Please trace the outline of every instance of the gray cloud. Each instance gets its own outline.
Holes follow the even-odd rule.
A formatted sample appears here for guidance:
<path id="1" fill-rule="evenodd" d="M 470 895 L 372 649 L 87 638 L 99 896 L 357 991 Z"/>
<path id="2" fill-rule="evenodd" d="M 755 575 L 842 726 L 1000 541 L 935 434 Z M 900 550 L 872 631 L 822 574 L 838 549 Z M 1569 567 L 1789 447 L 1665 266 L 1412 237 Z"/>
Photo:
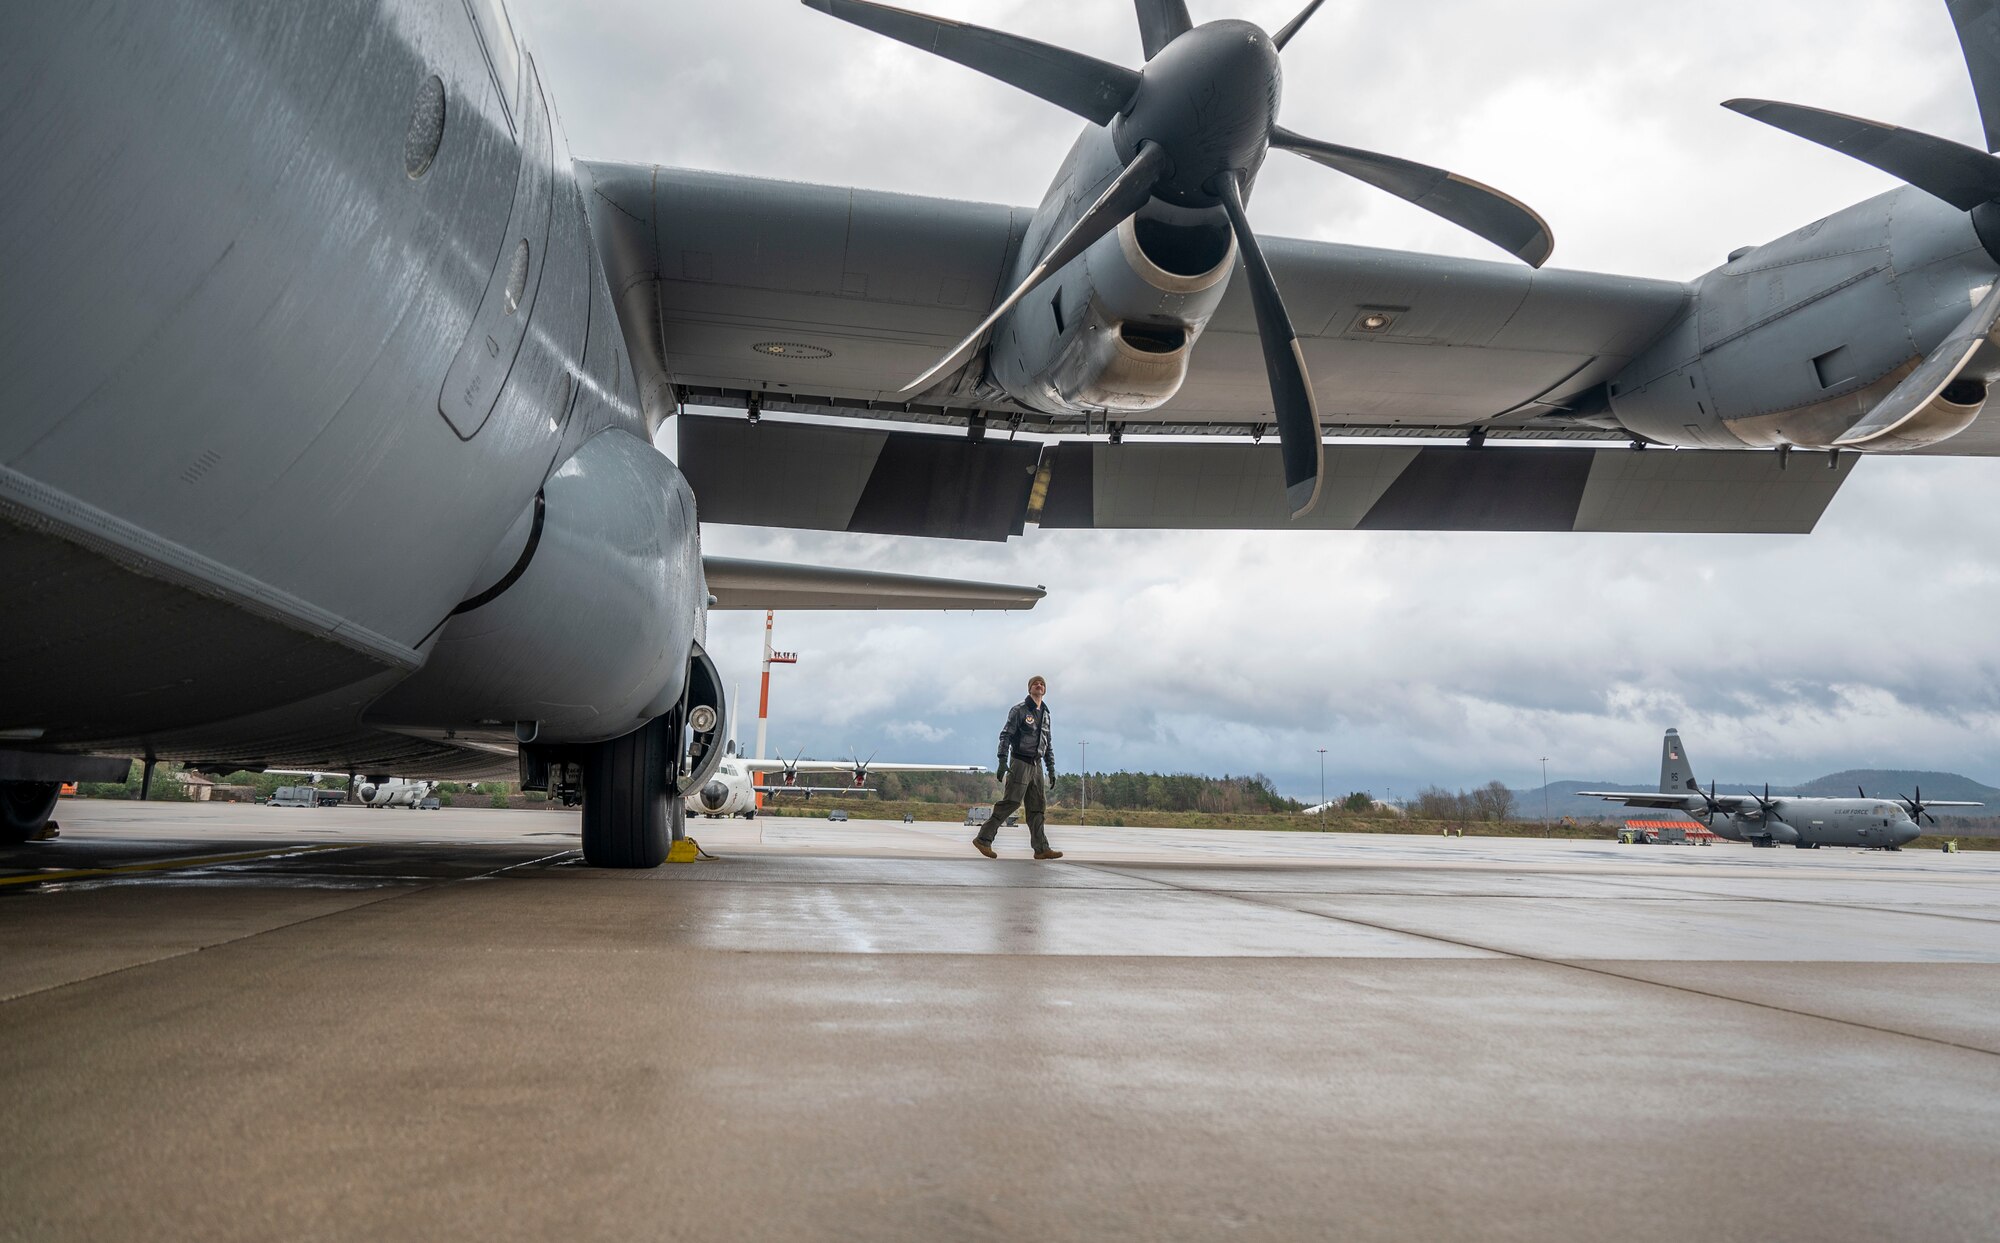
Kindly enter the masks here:
<path id="1" fill-rule="evenodd" d="M 1291 793 L 1316 794 L 1320 746 L 1336 790 L 1538 778 L 1543 754 L 1554 777 L 1649 778 L 1660 728 L 1679 725 L 1705 770 L 1790 780 L 1852 765 L 1936 766 L 2000 781 L 1992 750 L 2000 715 L 1998 461 L 1866 460 L 1811 538 L 1363 534 L 1039 533 L 999 546 L 711 527 L 711 551 L 1047 584 L 1051 596 L 1029 615 L 781 615 L 779 641 L 803 660 L 775 673 L 773 742 L 824 754 L 855 746 L 914 759 L 986 760 L 1001 713 L 1033 670 L 1050 676 L 1069 768 L 1086 736 L 1092 765 L 1271 773 Z M 1738 245 L 1764 240 L 1889 186 L 1882 175 L 1716 107 L 1737 94 L 1794 99 L 1977 141 L 1977 115 L 1942 4 L 1678 2 L 1431 3 L 1327 7 L 1287 53 L 1286 123 L 1306 132 L 1448 166 L 1522 196 L 1554 224 L 1558 264 L 1688 279 Z M 1036 201 L 1076 126 L 1055 109 L 782 0 L 726 5 L 540 1 L 514 6 L 580 154 L 1017 203 Z M 1481 243 L 1321 169 L 1273 156 L 1252 211 L 1264 231 L 1486 258 Z M 923 6 L 1134 64 L 1139 53 L 1128 4 L 927 3 Z M 718 614 L 712 644 L 753 701 L 761 615 Z M 1197 3 L 1194 15 L 1282 23 L 1294 2 Z"/>

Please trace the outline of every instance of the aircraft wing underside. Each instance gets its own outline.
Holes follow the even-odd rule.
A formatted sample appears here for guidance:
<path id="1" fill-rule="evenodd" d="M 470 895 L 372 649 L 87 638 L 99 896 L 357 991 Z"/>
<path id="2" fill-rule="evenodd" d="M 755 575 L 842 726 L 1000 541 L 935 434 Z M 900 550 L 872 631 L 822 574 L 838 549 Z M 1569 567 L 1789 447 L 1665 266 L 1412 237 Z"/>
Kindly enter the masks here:
<path id="1" fill-rule="evenodd" d="M 1589 447 L 1468 447 L 1406 444 L 1333 444 L 1326 447 L 1326 493 L 1314 513 L 1294 524 L 1276 485 L 1278 446 L 1205 440 L 1188 443 L 985 440 L 905 430 L 688 415 L 679 418 L 679 464 L 696 493 L 704 522 L 998 541 L 1023 532 L 1028 523 L 1064 529 L 1308 529 L 1805 533 L 1811 530 L 1859 458 L 1844 454 L 1831 469 L 1818 456 L 1785 462 L 1771 453 Z"/>
<path id="2" fill-rule="evenodd" d="M 1595 797 L 1614 802 L 1620 802 L 1629 807 L 1668 809 L 1685 809 L 1690 801 L 1703 798 L 1699 793 L 1674 793 L 1577 791 L 1579 797 Z M 1722 794 L 1710 797 L 1709 802 L 1723 811 L 1733 813 L 1756 805 L 1757 801 L 1753 796 Z"/>
<path id="3" fill-rule="evenodd" d="M 985 384 L 978 360 L 914 400 L 902 391 L 995 306 L 1031 214 L 1027 209 L 638 165 L 585 163 L 599 243 L 650 414 L 658 420 L 689 404 L 962 425 L 977 414 L 991 427 L 1034 434 L 1104 433 L 1104 416 L 1039 414 Z M 1266 252 L 1298 330 L 1324 428 L 1333 434 L 1461 436 L 1476 426 L 1497 437 L 1622 441 L 1627 435 L 1565 420 L 1566 406 L 1592 393 L 1685 310 L 1690 289 L 1677 283 L 1287 239 L 1269 239 Z M 1247 292 L 1236 280 L 1195 349 L 1195 365 L 1178 395 L 1157 411 L 1121 420 L 1127 434 L 1249 434 L 1270 421 L 1269 384 Z M 1362 325 L 1377 314 L 1387 323 L 1374 332 Z"/>

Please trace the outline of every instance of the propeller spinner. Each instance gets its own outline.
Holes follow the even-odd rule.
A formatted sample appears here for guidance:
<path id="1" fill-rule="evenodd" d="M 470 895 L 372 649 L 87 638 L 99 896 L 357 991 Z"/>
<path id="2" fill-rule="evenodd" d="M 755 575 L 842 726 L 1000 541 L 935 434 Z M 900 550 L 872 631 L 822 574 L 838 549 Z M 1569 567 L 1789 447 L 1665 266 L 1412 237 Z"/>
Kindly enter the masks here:
<path id="1" fill-rule="evenodd" d="M 1374 185 L 1478 234 L 1536 267 L 1547 261 L 1554 244 L 1545 222 L 1515 199 L 1445 170 L 1296 135 L 1276 124 L 1282 81 L 1279 53 L 1324 1 L 1313 0 L 1274 36 L 1240 19 L 1193 25 L 1183 0 L 1135 0 L 1147 62 L 1139 72 L 1019 36 L 858 0 L 802 0 L 807 6 L 982 72 L 1110 129 L 1124 169 L 985 321 L 904 391 L 921 390 L 971 357 L 1003 316 L 1038 286 L 1156 198 L 1186 208 L 1223 208 L 1241 255 L 1263 346 L 1291 516 L 1302 517 L 1317 504 L 1323 470 L 1321 431 L 1309 376 L 1289 314 L 1246 213 L 1246 198 L 1268 151 L 1275 146 Z"/>
<path id="2" fill-rule="evenodd" d="M 1916 786 L 1914 796 L 1898 796 L 1911 820 L 1916 823 L 1921 818 L 1928 821 L 1935 826 L 1938 822 L 1926 809 L 1928 805 L 1921 800 L 1921 786 Z"/>

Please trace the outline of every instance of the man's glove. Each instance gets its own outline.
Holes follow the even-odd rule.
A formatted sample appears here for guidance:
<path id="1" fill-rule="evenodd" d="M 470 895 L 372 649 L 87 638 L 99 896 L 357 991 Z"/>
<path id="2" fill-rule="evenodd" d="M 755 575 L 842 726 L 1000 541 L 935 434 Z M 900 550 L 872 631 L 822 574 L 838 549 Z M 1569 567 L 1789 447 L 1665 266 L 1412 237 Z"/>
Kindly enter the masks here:
<path id="1" fill-rule="evenodd" d="M 1008 764 L 1004 758 L 996 762 L 995 773 L 996 779 L 1003 782 L 1005 781 L 1008 769 Z"/>

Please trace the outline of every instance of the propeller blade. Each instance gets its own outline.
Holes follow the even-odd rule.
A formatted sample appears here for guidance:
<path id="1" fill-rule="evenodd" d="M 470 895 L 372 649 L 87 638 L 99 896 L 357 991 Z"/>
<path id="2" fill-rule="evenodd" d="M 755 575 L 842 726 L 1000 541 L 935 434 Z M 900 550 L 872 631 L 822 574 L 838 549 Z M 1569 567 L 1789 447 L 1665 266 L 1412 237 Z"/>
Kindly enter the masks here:
<path id="1" fill-rule="evenodd" d="M 1216 188 L 1233 230 L 1247 277 L 1269 378 L 1275 419 L 1279 433 L 1287 502 L 1294 520 L 1308 514 L 1318 502 L 1323 476 L 1323 442 L 1317 411 L 1296 333 L 1245 210 L 1240 172 L 1227 172 L 1218 177 Z"/>
<path id="2" fill-rule="evenodd" d="M 976 350 L 997 322 L 1038 286 L 1145 205 L 1167 160 L 1163 147 L 1146 141 L 1121 173 L 1015 289 L 973 331 L 923 374 L 902 389 L 906 393 L 925 389 L 941 375 L 954 371 Z"/>
<path id="3" fill-rule="evenodd" d="M 1281 51 L 1322 5 L 1325 0 L 1311 0 L 1303 10 L 1273 36 L 1274 45 Z"/>
<path id="4" fill-rule="evenodd" d="M 1504 193 L 1451 172 L 1395 157 L 1311 139 L 1277 126 L 1270 143 L 1386 191 L 1478 235 L 1534 267 L 1540 267 L 1552 254 L 1554 243 L 1549 226 L 1530 208 Z"/>
<path id="5" fill-rule="evenodd" d="M 1967 212 L 2000 196 L 2000 159 L 1962 144 L 1916 131 L 1821 109 L 1758 99 L 1726 100 L 1723 106 L 1746 116 L 1864 162 Z"/>
<path id="6" fill-rule="evenodd" d="M 1127 107 L 1139 85 L 1139 73 L 1083 54 L 998 31 L 860 0 L 801 0 L 808 7 L 986 74 L 1100 125 L 1106 125 Z"/>
<path id="7" fill-rule="evenodd" d="M 2000 11 L 1991 0 L 1946 0 L 1956 31 L 1981 114 L 1988 151 L 2000 150 Z"/>
<path id="8" fill-rule="evenodd" d="M 1186 8 L 1185 0 L 1136 0 L 1137 15 L 1146 59 L 1150 60 L 1177 37 L 1191 29 L 1193 24 Z"/>
<path id="9" fill-rule="evenodd" d="M 1859 797 L 1865 799 L 1868 797 L 1863 786 L 1857 785 L 1857 790 Z"/>

